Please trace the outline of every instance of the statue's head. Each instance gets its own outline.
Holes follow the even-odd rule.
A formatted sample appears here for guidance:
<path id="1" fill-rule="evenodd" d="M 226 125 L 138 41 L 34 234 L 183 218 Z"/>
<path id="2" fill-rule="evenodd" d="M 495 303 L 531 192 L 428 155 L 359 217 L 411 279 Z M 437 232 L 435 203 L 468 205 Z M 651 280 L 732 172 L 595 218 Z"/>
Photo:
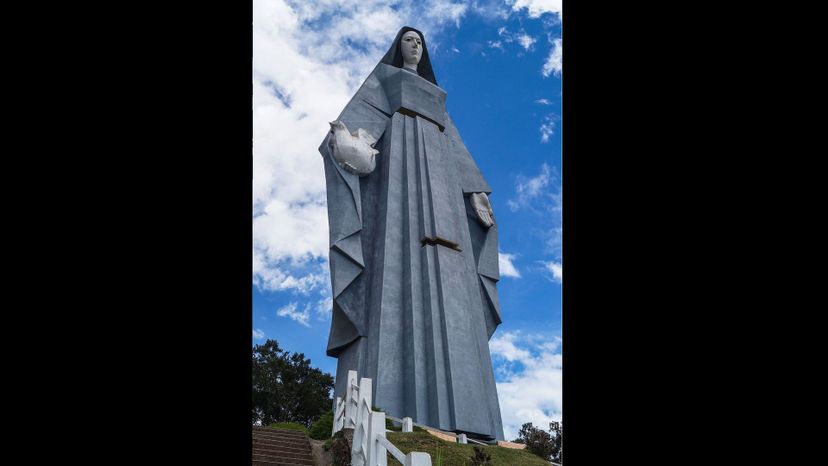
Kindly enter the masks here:
<path id="1" fill-rule="evenodd" d="M 409 30 L 403 34 L 400 42 L 400 46 L 404 64 L 404 67 L 417 71 L 417 66 L 422 58 L 423 40 L 419 33 L 413 30 Z"/>
<path id="2" fill-rule="evenodd" d="M 419 31 L 413 28 L 407 26 L 400 29 L 388 51 L 382 59 L 381 63 L 401 68 L 405 68 L 417 73 L 418 75 L 436 85 L 437 84 L 431 64 L 427 44 L 424 35 Z"/>

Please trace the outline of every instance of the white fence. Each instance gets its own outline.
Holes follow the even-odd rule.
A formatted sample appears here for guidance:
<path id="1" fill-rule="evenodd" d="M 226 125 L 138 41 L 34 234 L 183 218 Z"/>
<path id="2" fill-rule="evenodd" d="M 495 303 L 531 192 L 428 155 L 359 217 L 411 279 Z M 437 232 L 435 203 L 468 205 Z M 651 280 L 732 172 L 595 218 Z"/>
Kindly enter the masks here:
<path id="1" fill-rule="evenodd" d="M 431 466 L 431 459 L 429 454 L 424 452 L 413 452 L 404 454 L 386 438 L 385 421 L 386 417 L 385 413 L 372 411 L 372 379 L 362 377 L 357 385 L 357 371 L 350 370 L 348 374 L 345 398 L 337 397 L 334 402 L 334 418 L 332 435 L 344 428 L 354 429 L 353 441 L 351 451 L 351 466 L 387 466 L 387 451 L 405 466 Z M 403 432 L 412 432 L 412 426 L 411 418 L 403 418 Z"/>

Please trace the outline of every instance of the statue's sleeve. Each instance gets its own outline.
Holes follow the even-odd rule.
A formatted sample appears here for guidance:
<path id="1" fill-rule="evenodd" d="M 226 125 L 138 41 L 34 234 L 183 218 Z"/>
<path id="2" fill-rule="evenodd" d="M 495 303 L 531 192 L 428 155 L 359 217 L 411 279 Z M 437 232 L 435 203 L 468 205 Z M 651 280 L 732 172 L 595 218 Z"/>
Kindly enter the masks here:
<path id="1" fill-rule="evenodd" d="M 334 160 L 329 144 L 330 132 L 319 147 L 324 163 L 326 180 L 330 241 L 329 262 L 331 275 L 333 304 L 331 332 L 329 336 L 327 355 L 334 356 L 344 347 L 360 336 L 367 335 L 365 305 L 365 293 L 361 292 L 365 284 L 360 278 L 365 267 L 362 246 L 362 231 L 363 223 L 359 177 L 345 170 Z M 387 113 L 388 102 L 376 74 L 372 73 L 348 104 L 338 118 L 353 132 L 360 128 L 368 132 L 374 139 L 379 140 L 384 132 L 389 120 Z"/>
<path id="2" fill-rule="evenodd" d="M 464 194 L 477 193 L 491 193 L 490 187 L 483 177 L 480 171 L 463 142 L 455 125 L 449 116 L 446 114 L 448 141 L 451 147 L 457 167 L 457 171 Z"/>
<path id="3" fill-rule="evenodd" d="M 485 315 L 488 337 L 491 338 L 497 326 L 502 322 L 496 285 L 500 278 L 499 271 L 498 238 L 498 226 L 494 225 L 486 230 L 475 219 L 474 227 L 485 231 L 481 232 L 482 243 L 480 247 L 480 252 L 477 258 L 477 268 L 484 307 L 488 311 Z"/>
<path id="4" fill-rule="evenodd" d="M 457 176 L 464 194 L 468 222 L 479 282 L 480 292 L 488 335 L 490 339 L 498 325 L 502 322 L 496 285 L 500 278 L 499 267 L 497 224 L 485 229 L 478 221 L 477 215 L 470 198 L 472 193 L 491 193 L 491 189 L 464 144 L 452 120 L 447 116 L 448 143 L 451 147 Z"/>

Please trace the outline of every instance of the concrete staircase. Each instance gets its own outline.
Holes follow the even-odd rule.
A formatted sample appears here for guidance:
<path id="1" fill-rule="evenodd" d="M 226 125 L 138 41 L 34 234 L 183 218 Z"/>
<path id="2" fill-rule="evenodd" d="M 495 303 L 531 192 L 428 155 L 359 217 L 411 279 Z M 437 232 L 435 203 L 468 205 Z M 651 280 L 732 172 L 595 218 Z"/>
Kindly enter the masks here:
<path id="1" fill-rule="evenodd" d="M 311 453 L 311 446 L 307 436 L 301 431 L 253 426 L 252 437 L 252 465 L 297 466 L 317 466 Z"/>

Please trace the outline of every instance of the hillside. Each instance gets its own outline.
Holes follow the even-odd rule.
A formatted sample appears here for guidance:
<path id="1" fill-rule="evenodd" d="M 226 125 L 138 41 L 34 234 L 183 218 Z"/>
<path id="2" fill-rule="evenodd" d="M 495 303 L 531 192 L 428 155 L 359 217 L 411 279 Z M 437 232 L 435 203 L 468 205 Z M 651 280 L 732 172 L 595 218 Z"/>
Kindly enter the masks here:
<path id="1" fill-rule="evenodd" d="M 474 446 L 478 446 L 491 455 L 491 466 L 549 466 L 550 464 L 539 457 L 527 451 L 493 446 L 482 446 L 471 444 L 465 445 L 444 441 L 424 432 L 400 433 L 390 431 L 387 435 L 388 439 L 404 453 L 415 451 L 422 451 L 431 454 L 432 466 L 471 466 L 471 459 L 474 454 Z M 389 454 L 388 465 L 402 465 Z"/>

